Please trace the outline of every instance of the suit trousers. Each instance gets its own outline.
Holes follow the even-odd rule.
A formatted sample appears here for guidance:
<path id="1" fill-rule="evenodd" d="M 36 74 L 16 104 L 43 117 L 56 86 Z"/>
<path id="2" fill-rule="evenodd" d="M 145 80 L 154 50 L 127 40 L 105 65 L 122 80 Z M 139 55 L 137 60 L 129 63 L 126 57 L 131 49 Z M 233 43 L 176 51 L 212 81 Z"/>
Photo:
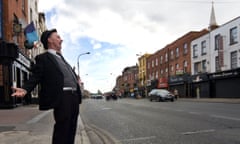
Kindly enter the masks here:
<path id="1" fill-rule="evenodd" d="M 52 144 L 74 144 L 75 136 L 77 128 L 77 124 L 79 111 L 79 98 L 76 92 L 68 91 L 64 91 L 64 96 L 58 107 L 54 108 L 53 114 L 54 116 L 55 122 L 54 127 L 52 140 Z"/>

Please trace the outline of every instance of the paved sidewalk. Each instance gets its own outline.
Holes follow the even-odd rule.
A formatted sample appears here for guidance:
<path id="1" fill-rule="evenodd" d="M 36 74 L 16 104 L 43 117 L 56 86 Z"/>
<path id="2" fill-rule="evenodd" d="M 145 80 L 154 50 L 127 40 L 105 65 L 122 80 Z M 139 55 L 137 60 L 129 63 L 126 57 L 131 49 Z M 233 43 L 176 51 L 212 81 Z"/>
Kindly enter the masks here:
<path id="1" fill-rule="evenodd" d="M 28 105 L 24 106 L 20 106 L 16 108 L 10 109 L 0 109 L 0 144 L 50 144 L 51 142 L 52 133 L 54 121 L 52 116 L 52 112 L 51 110 L 47 111 L 39 111 L 37 105 Z M 75 142 L 75 144 L 90 144 L 90 141 L 85 130 L 85 128 L 81 118 L 79 114 L 79 116 L 78 127 Z"/>

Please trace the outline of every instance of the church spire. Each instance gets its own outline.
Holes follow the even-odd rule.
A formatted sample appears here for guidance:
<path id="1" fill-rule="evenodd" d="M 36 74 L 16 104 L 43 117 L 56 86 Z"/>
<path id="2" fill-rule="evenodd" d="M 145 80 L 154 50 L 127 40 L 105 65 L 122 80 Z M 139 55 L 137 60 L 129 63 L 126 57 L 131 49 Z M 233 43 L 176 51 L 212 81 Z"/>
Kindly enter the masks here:
<path id="1" fill-rule="evenodd" d="M 218 27 L 217 23 L 216 22 L 215 14 L 214 7 L 214 3 L 212 0 L 212 6 L 211 13 L 209 26 L 209 30 L 212 30 Z"/>

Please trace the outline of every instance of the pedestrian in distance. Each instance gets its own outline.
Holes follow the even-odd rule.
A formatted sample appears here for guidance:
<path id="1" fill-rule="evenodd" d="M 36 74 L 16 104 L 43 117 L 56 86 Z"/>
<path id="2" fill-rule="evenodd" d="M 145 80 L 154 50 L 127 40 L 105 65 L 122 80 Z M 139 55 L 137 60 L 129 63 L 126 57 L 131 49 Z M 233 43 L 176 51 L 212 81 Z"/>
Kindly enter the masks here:
<path id="1" fill-rule="evenodd" d="M 176 90 L 175 88 L 173 93 L 175 97 L 175 99 L 178 99 L 179 95 L 177 88 Z"/>
<path id="2" fill-rule="evenodd" d="M 32 68 L 32 73 L 28 81 L 23 84 L 22 88 L 12 87 L 13 91 L 12 96 L 20 97 L 24 97 L 26 94 L 31 92 L 38 84 L 40 85 L 39 98 L 39 110 L 46 110 L 53 109 L 53 115 L 55 122 L 53 130 L 52 140 L 52 144 L 74 144 L 74 141 L 77 127 L 77 123 L 79 111 L 79 104 L 81 104 L 81 92 L 77 76 L 74 71 L 71 67 L 65 60 L 61 54 L 62 45 L 61 45 L 63 41 L 55 29 L 44 31 L 41 36 L 41 41 L 43 45 L 46 50 L 46 52 L 39 55 L 35 57 L 36 62 Z"/>

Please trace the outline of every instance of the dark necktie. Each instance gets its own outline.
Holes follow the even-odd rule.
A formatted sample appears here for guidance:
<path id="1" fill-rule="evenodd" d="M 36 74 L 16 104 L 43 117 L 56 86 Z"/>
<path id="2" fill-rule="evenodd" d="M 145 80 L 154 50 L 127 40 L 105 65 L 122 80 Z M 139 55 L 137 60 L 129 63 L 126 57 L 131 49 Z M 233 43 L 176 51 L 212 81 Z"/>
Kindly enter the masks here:
<path id="1" fill-rule="evenodd" d="M 55 53 L 60 56 L 63 61 L 71 72 L 75 80 L 77 81 L 76 75 L 72 68 L 67 62 L 64 58 L 61 53 L 57 52 Z"/>
<path id="2" fill-rule="evenodd" d="M 56 53 L 57 55 L 61 57 L 61 58 L 65 64 L 69 65 L 62 55 L 61 53 L 57 52 Z"/>

